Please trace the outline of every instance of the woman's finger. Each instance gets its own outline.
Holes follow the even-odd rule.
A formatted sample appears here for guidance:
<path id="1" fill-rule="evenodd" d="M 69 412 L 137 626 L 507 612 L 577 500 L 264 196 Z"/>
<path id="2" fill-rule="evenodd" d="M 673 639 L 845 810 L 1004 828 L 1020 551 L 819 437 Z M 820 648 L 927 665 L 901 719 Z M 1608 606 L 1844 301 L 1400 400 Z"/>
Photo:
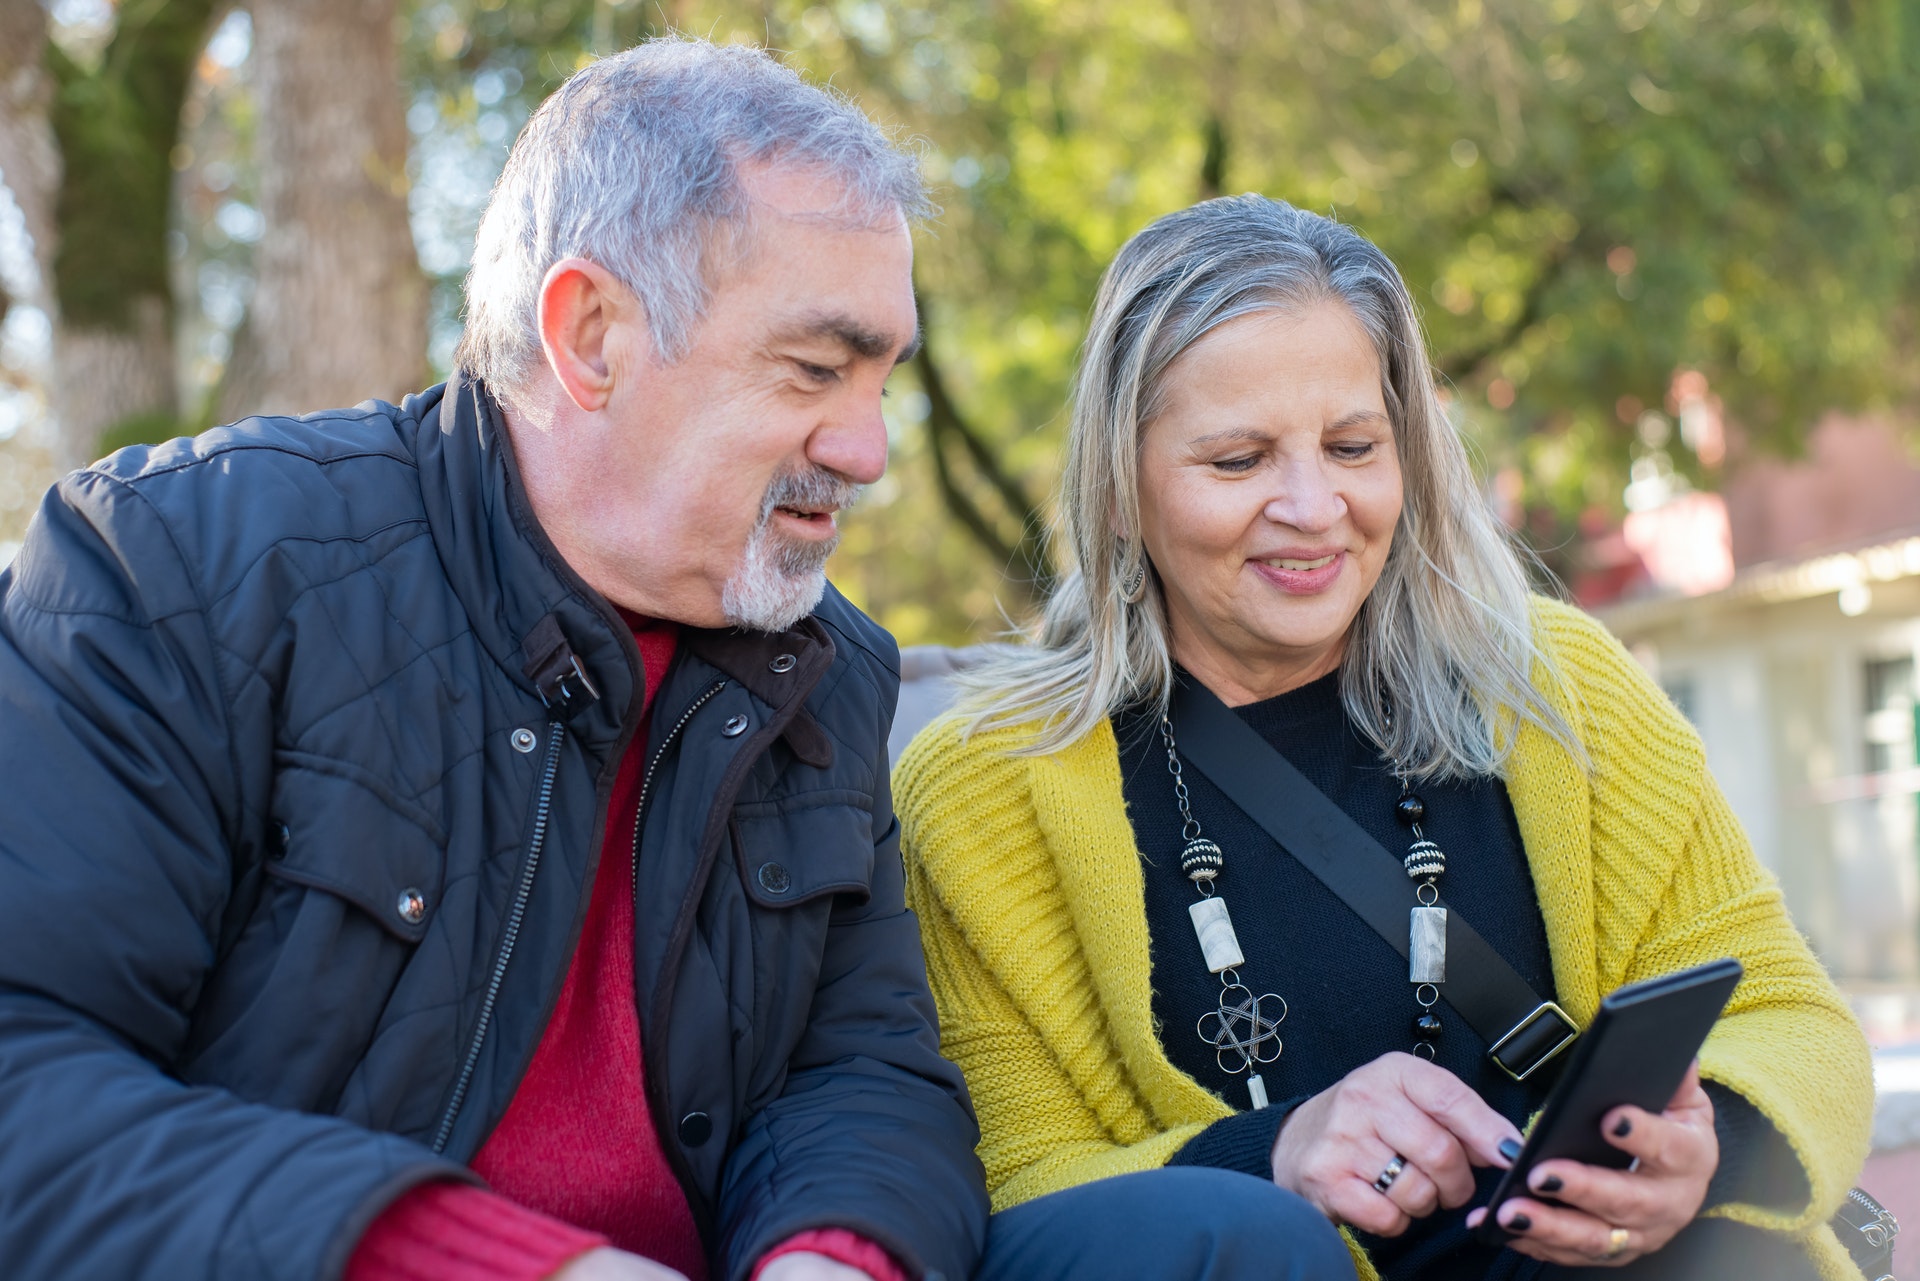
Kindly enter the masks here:
<path id="1" fill-rule="evenodd" d="M 1624 1106 L 1612 1110 L 1602 1120 L 1602 1133 L 1608 1143 L 1638 1160 L 1640 1171 L 1650 1174 L 1690 1174 L 1703 1168 L 1709 1171 L 1717 1165 L 1718 1149 L 1710 1113 L 1703 1119 L 1691 1111 L 1672 1115 L 1654 1115 L 1636 1107 Z"/>
<path id="2" fill-rule="evenodd" d="M 1470 1156 L 1457 1137 L 1404 1096 L 1385 1100 L 1372 1118 L 1373 1131 L 1382 1143 L 1420 1170 L 1434 1185 L 1439 1204 L 1451 1209 L 1471 1201 L 1476 1189 Z"/>
<path id="3" fill-rule="evenodd" d="M 1504 1167 L 1511 1163 L 1500 1153 L 1503 1142 L 1520 1139 L 1520 1133 L 1510 1120 L 1493 1110 L 1478 1094 L 1453 1073 L 1410 1055 L 1395 1055 L 1396 1064 L 1404 1092 L 1412 1103 L 1452 1134 L 1464 1148 L 1472 1165 Z"/>
<path id="4" fill-rule="evenodd" d="M 1570 1267 L 1619 1265 L 1630 1261 L 1646 1249 L 1643 1233 L 1625 1228 L 1625 1242 L 1618 1251 L 1614 1251 L 1614 1231 L 1621 1226 L 1568 1207 L 1551 1205 L 1528 1198 L 1518 1198 L 1508 1201 L 1496 1210 L 1498 1221 L 1514 1238 L 1508 1242 L 1510 1248 L 1544 1261 Z"/>
<path id="5" fill-rule="evenodd" d="M 1370 1183 L 1356 1177 L 1340 1180 L 1327 1190 L 1322 1205 L 1323 1212 L 1335 1221 L 1378 1236 L 1395 1237 L 1406 1231 L 1412 1220 L 1396 1202 L 1376 1191 Z"/>
<path id="6" fill-rule="evenodd" d="M 1543 1163 L 1529 1173 L 1528 1186 L 1531 1192 L 1614 1225 L 1649 1226 L 1662 1218 L 1670 1204 L 1673 1190 L 1665 1181 L 1643 1175 L 1563 1160 Z"/>
<path id="7" fill-rule="evenodd" d="M 1416 1164 L 1408 1163 L 1389 1188 L 1386 1196 L 1412 1219 L 1425 1218 L 1441 1206 L 1441 1194 L 1433 1180 Z"/>

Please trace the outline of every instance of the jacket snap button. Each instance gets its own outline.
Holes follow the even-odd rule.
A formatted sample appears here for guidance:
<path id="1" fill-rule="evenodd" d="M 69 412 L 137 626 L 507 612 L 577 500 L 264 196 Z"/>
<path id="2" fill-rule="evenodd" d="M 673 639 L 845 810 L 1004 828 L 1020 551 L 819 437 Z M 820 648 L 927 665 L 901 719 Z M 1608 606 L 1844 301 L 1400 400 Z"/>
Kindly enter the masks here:
<path id="1" fill-rule="evenodd" d="M 421 891 L 416 888 L 408 888 L 401 892 L 397 901 L 396 908 L 400 917 L 409 924 L 417 924 L 424 919 L 427 907 L 425 898 Z"/>
<path id="2" fill-rule="evenodd" d="M 711 1119 L 707 1113 L 695 1110 L 682 1118 L 678 1127 L 678 1134 L 683 1144 L 689 1147 L 697 1147 L 702 1145 L 712 1136 L 713 1126 Z"/>
<path id="3" fill-rule="evenodd" d="M 516 751 L 523 754 L 531 753 L 537 745 L 537 737 L 533 731 L 525 728 L 520 728 L 513 731 L 510 741 Z"/>
<path id="4" fill-rule="evenodd" d="M 729 718 L 723 725 L 721 732 L 726 737 L 737 737 L 745 731 L 749 724 L 749 718 L 742 713 Z"/>
<path id="5" fill-rule="evenodd" d="M 765 890 L 773 894 L 783 894 L 789 890 L 792 884 L 790 874 L 784 866 L 776 862 L 769 862 L 760 867 L 757 874 L 758 881 Z"/>
<path id="6" fill-rule="evenodd" d="M 797 665 L 797 660 L 794 655 L 783 653 L 774 658 L 769 664 L 770 670 L 777 674 L 784 674 L 792 670 Z"/>

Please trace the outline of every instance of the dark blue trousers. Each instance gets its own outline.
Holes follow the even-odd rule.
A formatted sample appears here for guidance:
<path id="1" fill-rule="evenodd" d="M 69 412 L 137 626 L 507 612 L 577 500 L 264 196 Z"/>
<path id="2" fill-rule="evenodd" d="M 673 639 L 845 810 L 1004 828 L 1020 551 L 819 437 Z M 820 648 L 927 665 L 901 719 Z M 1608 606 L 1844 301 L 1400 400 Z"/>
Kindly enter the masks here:
<path id="1" fill-rule="evenodd" d="M 1353 1281 L 1356 1275 L 1349 1251 L 1335 1228 L 1306 1201 L 1267 1182 L 1241 1173 L 1204 1167 L 1170 1167 L 1101 1180 L 1042 1197 L 994 1215 L 989 1224 L 985 1254 L 974 1281 Z"/>

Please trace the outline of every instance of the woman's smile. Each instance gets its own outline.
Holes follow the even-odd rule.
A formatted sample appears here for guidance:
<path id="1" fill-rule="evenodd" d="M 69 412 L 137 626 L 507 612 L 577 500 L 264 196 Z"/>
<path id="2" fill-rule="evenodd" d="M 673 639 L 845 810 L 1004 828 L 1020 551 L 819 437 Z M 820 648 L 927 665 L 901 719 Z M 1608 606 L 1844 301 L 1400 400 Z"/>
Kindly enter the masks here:
<path id="1" fill-rule="evenodd" d="M 1333 587 L 1346 566 L 1347 558 L 1343 551 L 1333 551 L 1318 555 L 1291 555 L 1254 558 L 1247 563 L 1264 580 L 1288 595 L 1312 595 L 1322 593 Z"/>

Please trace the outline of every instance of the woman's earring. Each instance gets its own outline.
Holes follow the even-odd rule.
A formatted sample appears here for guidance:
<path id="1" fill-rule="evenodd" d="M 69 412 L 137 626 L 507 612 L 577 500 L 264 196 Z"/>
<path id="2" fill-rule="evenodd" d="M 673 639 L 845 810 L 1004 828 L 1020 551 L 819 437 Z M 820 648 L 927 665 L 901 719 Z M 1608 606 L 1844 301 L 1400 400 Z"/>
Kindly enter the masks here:
<path id="1" fill-rule="evenodd" d="M 1120 593 L 1124 602 L 1130 604 L 1138 603 L 1144 596 L 1146 579 L 1146 557 L 1142 555 L 1133 560 L 1130 570 L 1122 575 L 1119 583 Z"/>

